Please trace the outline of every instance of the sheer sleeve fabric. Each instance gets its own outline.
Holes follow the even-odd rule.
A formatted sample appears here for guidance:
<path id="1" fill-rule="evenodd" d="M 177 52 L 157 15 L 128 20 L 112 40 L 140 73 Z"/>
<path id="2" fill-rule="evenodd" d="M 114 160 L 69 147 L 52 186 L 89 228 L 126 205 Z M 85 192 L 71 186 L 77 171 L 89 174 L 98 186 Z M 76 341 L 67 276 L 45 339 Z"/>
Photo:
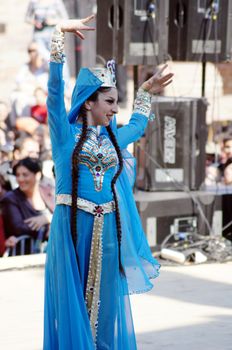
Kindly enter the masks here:
<path id="1" fill-rule="evenodd" d="M 148 123 L 148 118 L 141 114 L 135 113 L 133 113 L 130 120 L 128 124 L 118 129 L 118 143 L 120 148 L 123 149 L 127 148 L 128 145 L 136 141 L 143 135 Z"/>
<path id="2" fill-rule="evenodd" d="M 151 106 L 151 95 L 147 92 L 139 88 L 135 101 L 134 106 L 134 110 L 130 120 L 128 124 L 122 127 L 118 131 L 118 143 L 120 148 L 123 149 L 127 147 L 131 143 L 136 141 L 143 135 L 148 123 L 148 119 L 150 114 Z"/>
<path id="3" fill-rule="evenodd" d="M 50 71 L 48 85 L 48 96 L 47 100 L 48 114 L 48 122 L 50 130 L 50 134 L 54 153 L 56 152 L 57 146 L 64 144 L 67 140 L 71 132 L 71 128 L 67 116 L 64 99 L 64 87 L 63 72 L 64 54 L 63 50 L 64 46 L 64 34 L 56 30 L 55 30 L 52 37 L 51 48 L 51 54 Z"/>

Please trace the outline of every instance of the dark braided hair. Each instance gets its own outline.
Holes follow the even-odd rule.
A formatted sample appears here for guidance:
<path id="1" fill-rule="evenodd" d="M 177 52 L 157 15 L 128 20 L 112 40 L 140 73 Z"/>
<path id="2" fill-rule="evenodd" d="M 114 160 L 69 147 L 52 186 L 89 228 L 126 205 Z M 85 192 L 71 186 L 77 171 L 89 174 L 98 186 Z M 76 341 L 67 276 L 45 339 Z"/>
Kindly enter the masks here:
<path id="1" fill-rule="evenodd" d="M 83 120 L 82 133 L 74 149 L 72 156 L 72 196 L 71 217 L 71 228 L 72 238 L 74 246 L 75 252 L 76 250 L 77 236 L 77 193 L 78 185 L 79 167 L 78 165 L 81 151 L 84 143 L 87 137 L 87 130 L 88 126 L 87 122 L 87 118 L 82 118 Z M 77 261 L 79 267 L 79 261 L 77 255 Z"/>
<path id="2" fill-rule="evenodd" d="M 121 257 L 121 245 L 122 233 L 120 215 L 118 201 L 115 188 L 115 184 L 119 176 L 123 169 L 123 158 L 115 136 L 110 126 L 110 125 L 106 127 L 108 133 L 110 137 L 110 139 L 114 146 L 119 160 L 119 167 L 111 182 L 111 187 L 113 194 L 115 203 L 116 215 L 117 232 L 118 246 L 118 250 L 119 268 L 120 272 L 125 276 L 125 272 L 122 264 Z"/>

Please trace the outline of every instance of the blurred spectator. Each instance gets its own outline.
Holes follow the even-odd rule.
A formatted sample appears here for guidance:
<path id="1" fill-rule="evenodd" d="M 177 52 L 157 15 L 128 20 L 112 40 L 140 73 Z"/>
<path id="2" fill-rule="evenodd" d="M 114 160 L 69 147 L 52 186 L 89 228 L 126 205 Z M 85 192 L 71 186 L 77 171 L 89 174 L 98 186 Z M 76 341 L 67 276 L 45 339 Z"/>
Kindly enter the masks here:
<path id="1" fill-rule="evenodd" d="M 220 146 L 217 144 L 213 142 L 207 142 L 205 149 L 206 157 L 206 163 L 205 180 L 201 187 L 201 189 L 205 189 L 209 190 L 210 189 L 214 190 L 214 189 L 218 188 L 218 184 L 220 183 L 221 179 L 221 174 L 219 169 L 218 168 L 218 163 L 217 161 L 219 157 L 220 151 Z"/>
<path id="2" fill-rule="evenodd" d="M 40 160 L 42 168 L 42 173 L 43 175 L 39 185 L 43 186 L 43 190 L 47 197 L 53 202 L 54 198 L 54 194 L 55 188 L 54 179 L 53 175 L 49 172 L 47 168 L 52 168 L 53 162 L 50 156 L 51 152 L 50 148 L 50 139 L 46 140 L 49 141 L 49 147 L 47 142 L 45 144 L 45 137 L 44 130 L 36 130 L 34 138 L 30 137 L 31 136 L 22 137 L 16 140 L 14 149 L 13 154 L 13 159 L 11 167 L 13 167 L 20 160 L 26 157 L 30 157 L 35 158 Z M 39 129 L 43 129 L 47 130 L 47 126 L 43 125 L 39 125 Z M 15 188 L 15 184 L 11 178 L 13 188 Z M 41 134 L 39 137 L 39 132 Z M 7 171 L 10 172 L 10 170 Z"/>
<path id="3" fill-rule="evenodd" d="M 218 165 L 216 164 L 212 164 L 206 167 L 206 168 L 205 187 L 217 185 L 220 181 L 221 177 L 220 170 L 219 172 Z"/>
<path id="4" fill-rule="evenodd" d="M 224 174 L 224 171 L 225 165 L 231 158 L 232 160 L 232 138 L 225 138 L 223 141 L 221 156 L 219 168 L 223 177 Z"/>
<path id="5" fill-rule="evenodd" d="M 64 6 L 62 0 L 31 0 L 28 5 L 25 19 L 27 23 L 32 24 L 33 26 L 33 40 L 37 42 L 40 45 L 40 49 L 43 56 L 48 60 L 49 56 L 51 35 L 53 31 L 55 25 L 63 18 L 67 18 L 67 14 Z"/>
<path id="6" fill-rule="evenodd" d="M 47 94 L 41 87 L 37 87 L 34 92 L 35 99 L 35 103 L 31 108 L 31 117 L 41 124 L 46 124 L 47 122 L 47 108 L 46 104 Z"/>
<path id="7" fill-rule="evenodd" d="M 17 162 L 17 161 L 22 159 L 26 157 L 39 158 L 40 152 L 40 146 L 38 142 L 30 136 L 25 136 L 27 137 L 22 137 L 18 138 L 15 142 L 13 153 L 13 164 L 14 166 Z"/>
<path id="8" fill-rule="evenodd" d="M 7 192 L 12 190 L 10 182 L 7 177 L 0 173 L 0 201 L 1 201 L 3 197 L 4 197 Z"/>
<path id="9" fill-rule="evenodd" d="M 220 156 L 221 150 L 220 145 L 216 143 L 211 141 L 206 143 L 205 151 L 206 155 L 206 167 L 211 165 L 215 165 L 218 161 Z"/>
<path id="10" fill-rule="evenodd" d="M 31 117 L 18 117 L 16 121 L 16 127 L 17 131 L 21 132 L 21 131 L 31 135 L 33 135 L 36 129 L 40 124 L 40 123 L 33 118 Z"/>
<path id="11" fill-rule="evenodd" d="M 11 183 L 12 188 L 15 188 L 17 184 L 16 183 L 15 176 L 12 175 L 12 169 L 15 164 L 21 159 L 27 157 L 39 158 L 40 154 L 40 147 L 37 141 L 32 138 L 26 134 L 24 134 L 16 139 L 14 145 L 6 145 L 0 146 L 0 171 L 3 175 L 7 175 Z"/>
<path id="12" fill-rule="evenodd" d="M 45 160 L 50 160 L 52 159 L 51 148 L 51 144 L 48 127 L 47 125 L 40 124 L 35 130 L 33 135 L 33 139 L 37 142 L 38 142 L 40 151 L 40 160 L 44 161 Z"/>
<path id="13" fill-rule="evenodd" d="M 37 43 L 32 41 L 28 46 L 29 61 L 22 66 L 16 78 L 16 84 L 18 89 L 27 92 L 34 93 L 34 89 L 39 86 L 43 88 L 47 92 L 48 69 L 48 64 L 41 55 L 39 51 L 39 47 Z"/>
<path id="14" fill-rule="evenodd" d="M 22 235 L 28 235 L 33 238 L 37 239 L 38 237 L 43 240 L 47 237 L 52 214 L 54 208 L 46 201 L 46 194 L 44 195 L 43 187 L 39 185 L 42 176 L 41 169 L 40 160 L 27 157 L 21 160 L 14 166 L 13 171 L 19 187 L 7 193 L 2 200 L 2 206 L 3 220 L 6 237 L 14 246 L 14 237 L 18 237 Z"/>
<path id="15" fill-rule="evenodd" d="M 51 35 L 54 29 L 54 26 L 62 19 L 68 18 L 67 12 L 62 0 L 30 0 L 28 6 L 25 18 L 26 22 L 33 26 L 33 39 L 38 45 L 39 52 L 46 62 L 48 62 L 50 58 L 50 47 Z M 71 97 L 72 88 L 70 84 L 70 75 L 69 68 L 67 63 L 65 61 L 63 69 L 65 85 L 65 98 L 66 96 L 68 105 Z M 42 89 L 44 87 L 41 85 Z"/>
<path id="16" fill-rule="evenodd" d="M 5 178 L 0 172 L 0 205 L 2 199 L 6 194 L 7 192 L 11 190 L 11 186 L 10 183 L 7 178 Z M 1 204 L 0 206 L 0 257 L 2 256 L 5 250 L 5 235 L 3 222 L 2 211 Z"/>
<path id="17" fill-rule="evenodd" d="M 9 130 L 11 129 L 10 117 L 9 119 L 10 113 L 10 108 L 8 104 L 4 101 L 0 101 L 0 145 L 10 144 L 12 143 L 14 139 L 14 135 L 13 131 Z"/>
<path id="18" fill-rule="evenodd" d="M 228 185 L 232 185 L 232 158 L 231 158 L 225 163 L 224 170 L 224 177 L 223 175 L 224 184 L 230 186 Z"/>
<path id="19" fill-rule="evenodd" d="M 223 232 L 223 236 L 227 239 L 232 241 L 232 209 L 231 211 L 232 205 L 232 159 L 230 156 L 224 165 L 223 174 L 223 182 L 226 189 L 225 193 L 222 197 L 222 203 L 223 223 L 223 228 L 224 226 Z M 228 156 L 229 154 L 229 149 L 228 151 Z"/>
<path id="20" fill-rule="evenodd" d="M 12 160 L 13 152 L 13 148 L 14 146 L 10 144 L 5 144 L 1 145 L 0 143 L 0 172 L 2 172 L 2 167 L 3 163 L 8 162 L 10 162 Z"/>
<path id="21" fill-rule="evenodd" d="M 8 110 L 7 112 L 6 106 L 1 100 L 0 102 L 0 145 L 4 145 L 6 144 L 6 140 L 7 128 L 6 121 L 8 114 Z"/>
<path id="22" fill-rule="evenodd" d="M 232 138 L 227 138 L 223 140 L 223 150 L 225 157 L 226 162 L 228 159 L 232 158 Z"/>
<path id="23" fill-rule="evenodd" d="M 31 106 L 35 105 L 35 99 L 34 92 L 37 87 L 41 87 L 45 92 L 47 91 L 48 71 L 48 64 L 43 58 L 39 52 L 39 45 L 35 42 L 31 42 L 28 47 L 29 61 L 22 66 L 16 78 L 16 87 L 12 94 L 11 98 L 12 102 L 12 113 L 16 123 L 16 118 L 23 117 L 31 117 Z"/>

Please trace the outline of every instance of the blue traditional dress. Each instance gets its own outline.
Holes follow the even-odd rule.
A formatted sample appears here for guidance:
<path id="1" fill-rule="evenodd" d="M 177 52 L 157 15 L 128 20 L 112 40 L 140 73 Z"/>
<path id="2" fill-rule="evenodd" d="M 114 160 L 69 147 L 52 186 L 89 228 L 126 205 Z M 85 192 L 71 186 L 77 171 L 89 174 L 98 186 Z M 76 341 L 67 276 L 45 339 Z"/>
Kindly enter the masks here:
<path id="1" fill-rule="evenodd" d="M 56 179 L 56 206 L 52 221 L 47 253 L 45 280 L 44 350 L 136 350 L 136 344 L 130 307 L 129 294 L 145 292 L 153 288 L 150 279 L 158 276 L 159 264 L 151 255 L 141 224 L 134 200 L 131 186 L 134 178 L 133 160 L 125 150 L 128 144 L 137 140 L 143 133 L 148 121 L 148 114 L 143 93 L 139 93 L 135 109 L 128 125 L 117 130 L 115 118 L 111 125 L 124 156 L 124 169 L 116 183 L 116 189 L 120 212 L 122 230 L 121 257 L 126 277 L 120 274 L 118 264 L 118 247 L 115 205 L 110 183 L 118 168 L 118 156 L 105 128 L 88 127 L 88 136 L 80 154 L 77 208 L 77 225 L 78 241 L 74 250 L 70 225 L 72 192 L 71 169 L 72 153 L 82 131 L 82 125 L 77 123 L 74 118 L 80 106 L 93 92 L 87 87 L 92 84 L 95 90 L 103 83 L 87 69 L 82 70 L 78 78 L 73 94 L 71 111 L 67 117 L 64 102 L 64 86 L 62 76 L 63 60 L 55 59 L 50 64 L 49 94 L 48 99 L 49 123 Z M 56 33 L 55 44 L 60 45 L 60 35 Z M 79 269 L 76 258 L 76 251 L 79 258 Z"/>

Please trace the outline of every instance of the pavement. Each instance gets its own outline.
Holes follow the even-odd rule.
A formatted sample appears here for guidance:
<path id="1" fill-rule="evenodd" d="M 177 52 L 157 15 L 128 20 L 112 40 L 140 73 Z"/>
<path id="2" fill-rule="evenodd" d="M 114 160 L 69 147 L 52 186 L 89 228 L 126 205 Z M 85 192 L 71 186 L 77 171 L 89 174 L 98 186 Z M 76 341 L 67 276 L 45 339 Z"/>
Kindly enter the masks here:
<path id="1" fill-rule="evenodd" d="M 208 264 L 184 266 L 174 266 L 170 265 L 162 267 L 160 276 L 155 282 L 155 286 L 151 292 L 144 294 L 131 296 L 132 309 L 138 346 L 138 350 L 232 350 L 232 344 L 232 262 L 221 264 Z M 42 350 L 43 325 L 44 275 L 44 255 L 23 257 L 7 258 L 0 259 L 0 327 L 1 331 L 0 344 L 0 350 Z"/>

